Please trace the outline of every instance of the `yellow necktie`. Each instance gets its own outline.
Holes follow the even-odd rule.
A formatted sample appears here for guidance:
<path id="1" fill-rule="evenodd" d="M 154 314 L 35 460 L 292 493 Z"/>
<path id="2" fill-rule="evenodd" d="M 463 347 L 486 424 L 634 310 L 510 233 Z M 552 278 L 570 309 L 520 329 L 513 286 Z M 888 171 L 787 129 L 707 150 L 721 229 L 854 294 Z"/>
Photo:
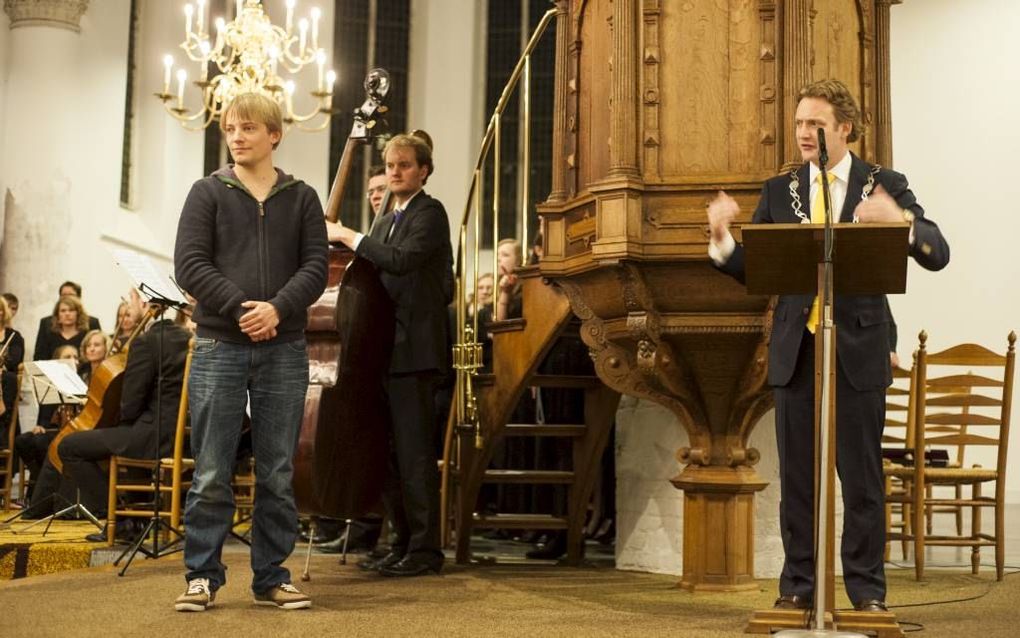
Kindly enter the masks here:
<path id="1" fill-rule="evenodd" d="M 823 189 L 821 187 L 821 173 L 819 172 L 816 177 L 815 181 L 819 186 L 812 202 L 811 215 L 811 223 L 820 224 L 824 223 L 825 217 L 825 213 Z M 813 334 L 816 332 L 820 317 L 820 299 L 817 295 L 814 299 L 807 322 L 807 329 Z M 827 175 L 830 186 L 835 179 L 835 175 L 829 172 Z"/>

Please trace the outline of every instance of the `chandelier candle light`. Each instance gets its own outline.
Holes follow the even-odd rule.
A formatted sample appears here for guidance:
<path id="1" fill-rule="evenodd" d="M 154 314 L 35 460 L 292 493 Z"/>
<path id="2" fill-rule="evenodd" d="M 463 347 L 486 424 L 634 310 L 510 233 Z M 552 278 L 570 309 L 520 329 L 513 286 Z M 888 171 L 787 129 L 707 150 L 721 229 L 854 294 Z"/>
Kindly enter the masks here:
<path id="1" fill-rule="evenodd" d="M 327 128 L 333 113 L 332 102 L 336 74 L 333 70 L 325 71 L 326 51 L 318 46 L 320 8 L 312 7 L 309 18 L 298 18 L 295 32 L 295 0 L 286 0 L 285 27 L 273 25 L 264 11 L 260 0 L 235 0 L 236 7 L 234 19 L 228 23 L 221 17 L 215 20 L 215 39 L 210 42 L 209 23 L 206 16 L 208 0 L 197 0 L 184 6 L 185 38 L 180 45 L 189 60 L 200 64 L 199 79 L 193 83 L 201 92 L 202 106 L 190 114 L 184 103 L 188 72 L 180 67 L 174 75 L 174 57 L 168 54 L 163 59 L 164 71 L 162 92 L 156 94 L 168 112 L 190 130 L 201 130 L 220 117 L 226 105 L 237 95 L 252 92 L 264 94 L 282 104 L 285 123 L 307 131 L 318 131 Z M 293 77 L 313 61 L 317 67 L 317 83 L 310 93 L 316 102 L 314 109 L 303 116 L 294 112 L 293 98 L 297 83 L 292 79 L 285 80 L 277 73 L 282 70 Z M 175 95 L 171 93 L 171 79 L 177 79 Z M 313 118 L 321 115 L 320 122 L 312 123 Z"/>

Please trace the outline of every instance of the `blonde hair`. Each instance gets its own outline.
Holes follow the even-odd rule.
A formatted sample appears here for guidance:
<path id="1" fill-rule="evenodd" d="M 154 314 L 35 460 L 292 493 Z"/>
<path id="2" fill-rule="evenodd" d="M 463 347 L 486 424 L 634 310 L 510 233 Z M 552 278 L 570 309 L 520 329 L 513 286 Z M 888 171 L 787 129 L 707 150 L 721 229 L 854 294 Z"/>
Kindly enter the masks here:
<path id="1" fill-rule="evenodd" d="M 119 337 L 121 332 L 123 332 L 123 326 L 121 322 L 121 311 L 126 309 L 126 314 L 133 318 L 136 327 L 141 318 L 141 315 L 136 306 L 128 301 L 122 301 L 118 306 L 114 324 L 116 332 L 115 337 Z"/>
<path id="2" fill-rule="evenodd" d="M 798 94 L 798 103 L 805 98 L 812 98 L 825 99 L 832 107 L 837 123 L 850 123 L 851 129 L 847 138 L 847 142 L 855 142 L 863 133 L 863 126 L 860 109 L 849 89 L 843 82 L 833 79 L 824 79 L 803 87 Z"/>
<path id="3" fill-rule="evenodd" d="M 0 316 L 3 316 L 0 320 L 0 328 L 5 328 L 10 326 L 12 321 L 11 313 L 9 305 L 4 297 L 0 296 Z"/>
<path id="4" fill-rule="evenodd" d="M 383 150 L 383 159 L 392 148 L 408 148 L 414 151 L 416 162 L 419 166 L 426 166 L 428 171 L 422 183 L 426 183 L 428 178 L 434 173 L 435 169 L 432 157 L 432 146 L 418 135 L 412 134 L 400 134 L 391 138 L 386 144 Z M 419 130 L 414 133 L 422 133 Z"/>
<path id="5" fill-rule="evenodd" d="M 77 312 L 77 319 L 76 326 L 79 332 L 84 332 L 88 330 L 89 326 L 89 317 L 84 308 L 79 298 L 74 296 L 66 295 L 58 300 L 54 307 L 51 319 L 51 323 L 50 330 L 55 333 L 60 333 L 59 313 L 61 304 L 69 306 Z"/>
<path id="6" fill-rule="evenodd" d="M 512 246 L 514 257 L 515 255 L 515 265 L 518 266 L 522 265 L 521 244 L 516 238 L 507 238 L 506 239 L 500 240 L 497 245 L 497 254 L 499 249 L 505 245 L 509 245 Z"/>
<path id="7" fill-rule="evenodd" d="M 99 329 L 89 330 L 83 338 L 79 347 L 80 361 L 87 361 L 86 351 L 91 340 L 96 336 L 102 337 L 107 355 L 111 347 L 111 341 L 109 337 Z"/>
<path id="8" fill-rule="evenodd" d="M 76 360 L 78 357 L 78 348 L 70 344 L 63 344 L 54 349 L 52 355 L 52 359 L 62 359 L 64 354 L 69 352 L 72 353 Z"/>
<path id="9" fill-rule="evenodd" d="M 259 93 L 245 93 L 237 96 L 227 105 L 221 115 L 219 124 L 221 132 L 225 132 L 225 128 L 231 116 L 235 117 L 241 121 L 251 121 L 265 125 L 270 133 L 276 132 L 280 134 L 282 140 L 283 128 L 283 119 L 282 112 L 278 103 L 266 96 Z M 273 144 L 274 151 L 279 144 L 280 140 Z"/>

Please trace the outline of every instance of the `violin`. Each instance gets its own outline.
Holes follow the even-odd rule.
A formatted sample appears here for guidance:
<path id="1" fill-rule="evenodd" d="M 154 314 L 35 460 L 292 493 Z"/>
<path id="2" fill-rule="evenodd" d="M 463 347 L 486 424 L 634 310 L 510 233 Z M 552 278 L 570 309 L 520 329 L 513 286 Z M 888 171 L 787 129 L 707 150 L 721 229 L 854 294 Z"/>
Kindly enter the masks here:
<path id="1" fill-rule="evenodd" d="M 128 352 L 132 341 L 140 334 L 148 323 L 159 311 L 157 306 L 151 306 L 120 349 L 113 347 L 108 355 L 93 372 L 89 381 L 86 405 L 78 415 L 63 426 L 48 447 L 47 455 L 51 463 L 59 472 L 63 473 L 63 464 L 57 452 L 60 442 L 70 434 L 115 425 L 119 422 L 123 375 L 126 368 Z"/>
<path id="2" fill-rule="evenodd" d="M 293 488 L 299 514 L 335 518 L 353 518 L 379 511 L 388 457 L 388 411 L 384 391 L 384 381 L 391 357 L 395 321 L 393 305 L 372 263 L 356 257 L 347 247 L 329 246 L 328 284 L 322 296 L 310 308 L 305 334 L 309 356 L 310 380 L 294 464 Z M 372 139 L 376 114 L 385 112 L 383 101 L 389 88 L 389 75 L 382 69 L 371 70 L 365 80 L 366 101 L 354 112 L 354 124 L 348 137 L 326 206 L 325 219 L 336 222 L 356 149 Z"/>

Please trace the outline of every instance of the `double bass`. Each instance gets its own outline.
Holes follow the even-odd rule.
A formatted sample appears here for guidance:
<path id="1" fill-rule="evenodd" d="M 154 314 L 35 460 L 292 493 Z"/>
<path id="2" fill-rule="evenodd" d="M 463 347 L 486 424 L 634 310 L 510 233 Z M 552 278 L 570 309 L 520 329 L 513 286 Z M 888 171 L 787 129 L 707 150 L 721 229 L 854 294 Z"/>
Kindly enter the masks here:
<path id="1" fill-rule="evenodd" d="M 375 266 L 344 246 L 329 246 L 328 284 L 323 294 L 309 309 L 306 331 L 310 381 L 294 464 L 293 488 L 299 514 L 342 519 L 362 516 L 379 510 L 388 457 L 388 410 L 383 386 L 392 351 L 395 320 L 392 301 L 380 281 Z M 373 69 L 365 78 L 366 101 L 354 111 L 354 119 L 328 199 L 325 214 L 328 221 L 336 222 L 356 150 L 372 140 L 377 114 L 386 112 L 383 102 L 389 87 L 389 77 L 385 70 Z"/>
<path id="2" fill-rule="evenodd" d="M 155 315 L 156 307 L 151 305 L 120 350 L 113 349 L 94 371 L 89 381 L 86 404 L 79 414 L 68 422 L 63 424 L 55 438 L 51 442 L 47 450 L 47 456 L 51 463 L 59 472 L 63 473 L 63 463 L 57 451 L 60 443 L 70 434 L 115 425 L 119 422 L 123 377 L 126 368 L 128 351 L 131 343 Z"/>

